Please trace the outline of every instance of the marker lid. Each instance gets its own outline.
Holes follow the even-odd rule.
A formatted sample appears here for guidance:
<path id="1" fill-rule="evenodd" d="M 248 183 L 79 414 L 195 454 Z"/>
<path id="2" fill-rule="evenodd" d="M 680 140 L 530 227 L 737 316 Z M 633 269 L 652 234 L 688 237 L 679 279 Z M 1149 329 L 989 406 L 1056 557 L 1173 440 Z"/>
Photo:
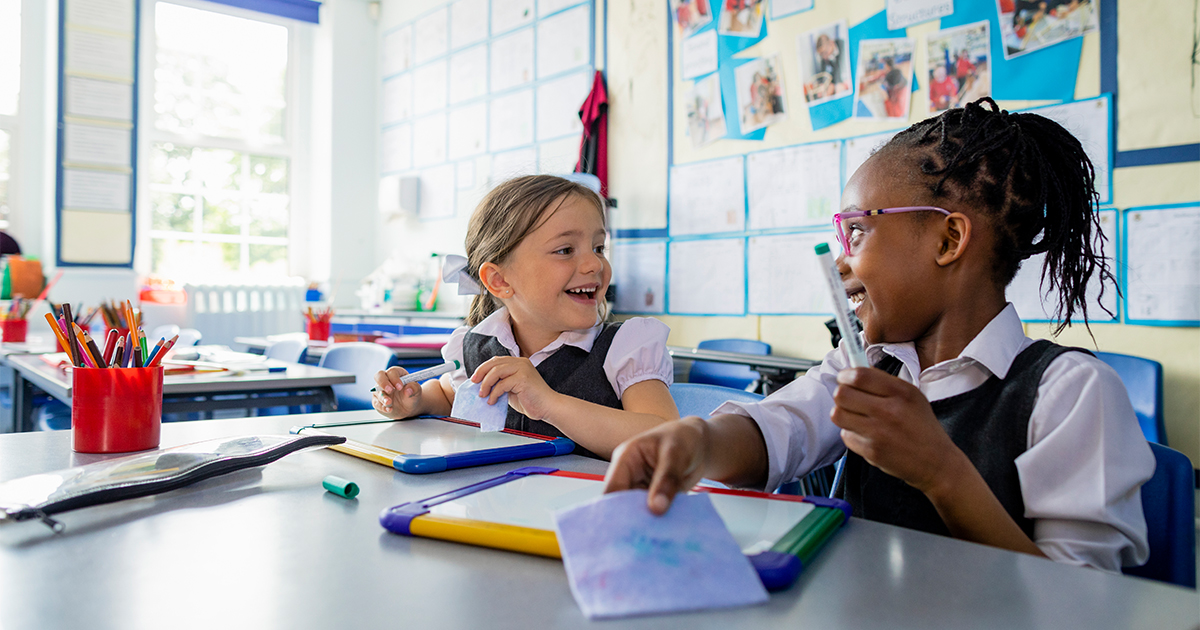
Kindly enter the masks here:
<path id="1" fill-rule="evenodd" d="M 354 483 L 339 477 L 333 475 L 329 475 L 324 478 L 321 485 L 328 491 L 342 497 L 349 499 L 355 498 L 359 492 L 358 486 Z"/>
<path id="2" fill-rule="evenodd" d="M 818 244 L 814 248 L 814 250 L 817 255 L 821 255 L 830 252 L 829 244 L 823 242 Z"/>

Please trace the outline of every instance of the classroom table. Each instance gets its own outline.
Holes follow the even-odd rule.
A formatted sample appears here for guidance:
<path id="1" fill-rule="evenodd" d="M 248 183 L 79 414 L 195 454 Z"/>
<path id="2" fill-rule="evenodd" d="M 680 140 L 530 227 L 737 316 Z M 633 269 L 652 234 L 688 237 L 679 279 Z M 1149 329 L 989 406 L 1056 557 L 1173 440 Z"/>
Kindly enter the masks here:
<path id="1" fill-rule="evenodd" d="M 13 402 L 13 393 L 14 371 L 8 363 L 8 357 L 16 355 L 49 353 L 57 351 L 55 337 L 30 334 L 26 336 L 26 342 L 17 343 L 13 342 L 0 342 L 0 390 L 7 390 L 8 405 L 0 405 L 0 433 L 9 433 L 15 431 L 17 425 Z"/>
<path id="2" fill-rule="evenodd" d="M 721 351 L 667 345 L 668 353 L 675 360 L 698 360 L 745 365 L 759 372 L 763 378 L 763 393 L 768 394 L 794 380 L 797 372 L 805 371 L 821 363 L 820 361 L 769 354 L 764 355 Z"/>
<path id="3" fill-rule="evenodd" d="M 288 406 L 319 405 L 323 411 L 334 411 L 338 403 L 332 385 L 354 383 L 356 379 L 353 374 L 307 365 L 292 364 L 283 372 L 254 371 L 232 374 L 225 372 L 208 372 L 164 376 L 162 411 L 168 413 L 207 412 L 226 409 L 247 409 Z M 72 394 L 72 381 L 64 370 L 48 364 L 38 355 L 7 356 L 7 363 L 14 369 L 12 406 L 18 432 L 34 430 L 32 397 L 40 390 L 69 406 Z M 270 397 L 253 397 L 248 394 L 273 393 Z"/>
<path id="4" fill-rule="evenodd" d="M 401 361 L 414 360 L 441 360 L 441 354 L 440 347 L 435 348 L 423 343 L 409 347 L 396 347 L 390 348 L 395 356 Z M 234 342 L 245 346 L 248 351 L 257 354 L 262 354 L 269 345 L 275 340 L 269 337 L 235 337 Z M 330 346 L 331 342 L 314 341 L 310 340 L 307 347 L 306 362 L 316 364 Z M 421 338 L 424 335 L 416 335 Z"/>
<path id="5" fill-rule="evenodd" d="M 408 475 L 326 449 L 292 454 L 268 466 L 208 480 L 170 493 L 56 515 L 66 530 L 55 535 L 37 520 L 0 526 L 0 575 L 9 576 L 0 590 L 0 622 L 6 630 L 33 628 L 253 627 L 272 628 L 572 628 L 587 625 L 606 628 L 752 629 L 785 628 L 973 628 L 1194 629 L 1200 620 L 1197 592 L 1155 582 L 1063 565 L 1044 559 L 853 518 L 789 589 L 772 595 L 768 603 L 757 607 L 587 623 L 572 598 L 561 561 L 429 539 L 411 539 L 388 533 L 377 524 L 380 511 L 397 503 L 424 498 L 531 464 L 602 474 L 605 463 L 573 455 L 423 475 Z M 0 481 L 91 462 L 106 456 L 72 454 L 69 431 L 0 436 Z M 215 437 L 284 433 L 293 425 L 374 417 L 367 411 L 168 424 L 162 428 L 164 448 Z M 362 491 L 354 501 L 334 496 L 320 488 L 326 474 L 357 482 Z"/>

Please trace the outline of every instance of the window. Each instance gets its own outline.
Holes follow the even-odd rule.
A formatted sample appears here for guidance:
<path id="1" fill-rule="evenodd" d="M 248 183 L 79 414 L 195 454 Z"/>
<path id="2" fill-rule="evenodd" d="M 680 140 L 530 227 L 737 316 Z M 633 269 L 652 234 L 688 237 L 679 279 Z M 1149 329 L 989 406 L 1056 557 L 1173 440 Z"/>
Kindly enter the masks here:
<path id="1" fill-rule="evenodd" d="M 20 81 L 21 25 L 21 0 L 0 0 L 0 229 L 6 229 L 9 224 L 9 212 L 11 196 L 10 182 L 12 178 L 11 157 L 18 105 Z"/>
<path id="2" fill-rule="evenodd" d="M 150 215 L 151 272 L 178 280 L 216 281 L 249 274 L 260 280 L 288 276 L 291 143 L 288 136 L 289 27 L 165 2 L 155 4 L 154 126 L 150 133 L 150 179 L 147 186 Z"/>

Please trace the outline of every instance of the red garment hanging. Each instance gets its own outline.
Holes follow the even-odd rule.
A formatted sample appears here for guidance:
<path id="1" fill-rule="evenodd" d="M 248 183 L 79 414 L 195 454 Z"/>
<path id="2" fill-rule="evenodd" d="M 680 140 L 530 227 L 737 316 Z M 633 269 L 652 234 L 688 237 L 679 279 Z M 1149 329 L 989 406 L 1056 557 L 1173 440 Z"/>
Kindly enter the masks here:
<path id="1" fill-rule="evenodd" d="M 574 171 L 594 174 L 600 180 L 602 196 L 608 198 L 607 177 L 607 115 L 608 111 L 607 92 L 602 72 L 596 71 L 594 79 L 593 88 L 581 107 L 579 114 L 584 127 L 581 142 L 579 158 Z"/>

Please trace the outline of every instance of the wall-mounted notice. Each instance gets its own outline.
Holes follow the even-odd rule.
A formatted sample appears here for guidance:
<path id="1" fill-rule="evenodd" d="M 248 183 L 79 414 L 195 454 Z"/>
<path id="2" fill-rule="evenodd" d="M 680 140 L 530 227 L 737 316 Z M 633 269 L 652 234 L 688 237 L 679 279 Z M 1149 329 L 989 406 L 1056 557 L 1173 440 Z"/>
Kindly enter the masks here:
<path id="1" fill-rule="evenodd" d="M 538 147 L 538 168 L 541 173 L 559 174 L 572 172 L 579 159 L 580 147 L 580 138 L 576 136 L 571 136 L 542 143 Z"/>
<path id="2" fill-rule="evenodd" d="M 537 89 L 537 137 L 539 141 L 580 133 L 584 129 L 578 113 L 592 86 L 592 78 L 589 72 L 585 71 L 565 76 L 542 84 Z"/>
<path id="3" fill-rule="evenodd" d="M 418 216 L 422 219 L 434 219 L 445 218 L 454 216 L 455 183 L 456 173 L 455 166 L 450 164 L 440 166 L 425 170 L 420 173 L 421 184 Z"/>
<path id="4" fill-rule="evenodd" d="M 63 209 L 61 213 L 61 226 L 59 259 L 66 264 L 111 265 L 126 265 L 130 263 L 132 248 L 132 213 L 94 212 Z"/>
<path id="5" fill-rule="evenodd" d="M 494 36 L 533 22 L 535 16 L 534 7 L 534 0 L 492 0 L 491 13 L 491 32 Z"/>
<path id="6" fill-rule="evenodd" d="M 447 52 L 449 44 L 448 22 L 449 13 L 446 7 L 442 7 L 417 20 L 414 26 L 414 60 L 417 65 L 443 55 Z"/>
<path id="7" fill-rule="evenodd" d="M 677 235 L 743 231 L 745 223 L 745 194 L 743 170 L 743 159 L 740 155 L 727 158 L 676 166 L 672 167 L 668 197 L 670 234 Z"/>
<path id="8" fill-rule="evenodd" d="M 457 104 L 475 98 L 483 96 L 487 93 L 488 62 L 486 45 L 480 45 L 455 54 L 450 57 L 449 66 L 449 104 Z"/>
<path id="9" fill-rule="evenodd" d="M 1127 269 L 1125 279 L 1126 323 L 1190 326 L 1200 325 L 1200 205 L 1191 204 L 1171 207 L 1137 208 L 1126 210 L 1124 214 L 1125 254 Z"/>
<path id="10" fill-rule="evenodd" d="M 665 309 L 667 243 L 663 241 L 619 241 L 614 244 L 612 257 L 613 283 L 617 288 L 617 292 L 614 310 L 619 313 L 663 313 Z"/>
<path id="11" fill-rule="evenodd" d="M 584 5 L 563 12 L 538 23 L 536 27 L 537 33 L 537 78 L 542 79 L 590 63 L 590 39 L 591 21 L 589 6 Z"/>
<path id="12" fill-rule="evenodd" d="M 125 173 L 72 169 L 63 169 L 63 208 L 75 209 L 102 210 L 128 212 L 130 208 L 130 186 L 131 174 Z"/>
<path id="13" fill-rule="evenodd" d="M 1031 109 L 1026 111 L 1039 114 L 1057 122 L 1074 135 L 1080 142 L 1085 152 L 1093 163 L 1095 170 L 1095 187 L 1100 196 L 1100 204 L 1112 203 L 1111 172 L 1113 149 L 1111 133 L 1111 100 L 1108 94 L 1099 97 L 1057 105 Z"/>
<path id="14" fill-rule="evenodd" d="M 702 314 L 743 315 L 745 310 L 744 238 L 710 239 L 671 242 L 669 246 L 669 312 L 675 314 Z"/>
<path id="15" fill-rule="evenodd" d="M 134 42 L 132 37 L 124 35 L 113 35 L 104 33 L 70 29 L 66 31 L 65 54 L 65 73 L 123 81 L 132 81 L 134 64 Z"/>
<path id="16" fill-rule="evenodd" d="M 116 82 L 70 76 L 65 79 L 65 107 L 67 116 L 99 118 L 124 122 L 132 122 L 133 102 L 133 91 L 130 83 Z"/>
<path id="17" fill-rule="evenodd" d="M 538 162 L 537 151 L 531 147 L 493 154 L 491 162 L 491 174 L 488 181 L 493 185 L 509 179 L 525 175 L 538 173 Z"/>
<path id="18" fill-rule="evenodd" d="M 1006 298 L 1013 303 L 1022 319 L 1028 321 L 1053 321 L 1059 298 L 1058 292 L 1048 292 L 1041 284 L 1045 254 L 1039 254 L 1024 261 L 1015 278 L 1006 290 Z M 1113 282 L 1102 284 L 1098 272 L 1091 277 L 1086 290 L 1089 319 L 1093 322 L 1113 321 L 1119 318 L 1117 288 Z M 1098 216 L 1102 233 L 1106 240 L 1103 244 L 1103 250 L 1111 271 L 1116 277 L 1118 269 L 1118 218 L 1116 210 L 1102 210 Z M 1100 240 L 1096 234 L 1092 243 L 1095 251 L 1100 251 Z"/>
<path id="19" fill-rule="evenodd" d="M 383 130 L 381 138 L 381 153 L 382 171 L 388 173 L 406 170 L 412 167 L 412 126 L 408 124 L 400 124 Z"/>
<path id="20" fill-rule="evenodd" d="M 754 230 L 804 226 L 822 226 L 829 225 L 833 215 L 840 207 L 840 171 L 841 141 L 833 141 L 796 146 L 749 154 L 746 159 L 747 192 L 749 207 L 749 229 Z"/>
<path id="21" fill-rule="evenodd" d="M 463 107 L 451 110 L 448 118 L 449 144 L 448 153 L 449 159 L 454 160 L 483 153 L 486 148 L 487 110 L 485 102 L 477 102 Z"/>
<path id="22" fill-rule="evenodd" d="M 450 49 L 455 50 L 482 41 L 488 37 L 488 0 L 458 0 L 450 6 Z"/>
<path id="23" fill-rule="evenodd" d="M 889 30 L 896 30 L 949 15 L 953 13 L 953 0 L 887 0 L 886 7 L 887 24 Z"/>
<path id="24" fill-rule="evenodd" d="M 382 75 L 386 77 L 410 69 L 413 64 L 413 26 L 409 24 L 387 33 L 383 38 L 382 49 Z"/>
<path id="25" fill-rule="evenodd" d="M 383 82 L 382 107 L 381 117 L 384 124 L 403 121 L 413 116 L 413 88 L 412 81 L 413 75 L 405 72 Z"/>
<path id="26" fill-rule="evenodd" d="M 414 121 L 413 126 L 413 165 L 417 168 L 439 164 L 446 161 L 448 136 L 447 131 L 447 113 L 439 112 Z"/>
<path id="27" fill-rule="evenodd" d="M 900 131 L 898 130 L 846 139 L 842 142 L 845 150 L 843 187 L 854 173 L 873 153 L 884 145 Z"/>
<path id="28" fill-rule="evenodd" d="M 577 4 L 580 0 L 538 0 L 537 5 L 537 14 L 538 18 L 543 18 L 559 11 L 573 5 Z"/>
<path id="29" fill-rule="evenodd" d="M 827 286 L 813 247 L 822 242 L 833 244 L 837 238 L 833 231 L 814 232 L 750 237 L 747 251 L 748 311 L 755 314 L 821 315 L 832 313 Z"/>
<path id="30" fill-rule="evenodd" d="M 491 78 L 490 91 L 496 93 L 532 81 L 534 77 L 534 37 L 533 28 L 524 30 L 493 40 L 490 45 L 491 55 L 490 61 L 491 67 L 490 74 Z"/>
<path id="31" fill-rule="evenodd" d="M 447 62 L 445 58 L 417 68 L 413 71 L 413 103 L 414 115 L 418 116 L 436 111 L 443 110 L 447 103 Z"/>
<path id="32" fill-rule="evenodd" d="M 133 35 L 135 13 L 133 0 L 73 0 L 66 5 L 66 21 L 68 25 L 104 30 L 129 35 Z"/>
<path id="33" fill-rule="evenodd" d="M 534 107 L 534 90 L 526 89 L 501 96 L 493 99 L 490 104 L 489 119 L 489 150 L 494 152 L 532 144 L 534 139 L 533 119 Z"/>
<path id="34" fill-rule="evenodd" d="M 718 58 L 717 35 L 716 30 L 709 30 L 686 39 L 681 44 L 681 73 L 684 79 L 693 79 L 716 71 L 718 67 Z"/>
<path id="35" fill-rule="evenodd" d="M 127 128 L 88 125 L 80 123 L 67 123 L 64 128 L 64 145 L 62 161 L 73 165 L 88 164 L 129 168 L 131 163 L 131 129 Z"/>

